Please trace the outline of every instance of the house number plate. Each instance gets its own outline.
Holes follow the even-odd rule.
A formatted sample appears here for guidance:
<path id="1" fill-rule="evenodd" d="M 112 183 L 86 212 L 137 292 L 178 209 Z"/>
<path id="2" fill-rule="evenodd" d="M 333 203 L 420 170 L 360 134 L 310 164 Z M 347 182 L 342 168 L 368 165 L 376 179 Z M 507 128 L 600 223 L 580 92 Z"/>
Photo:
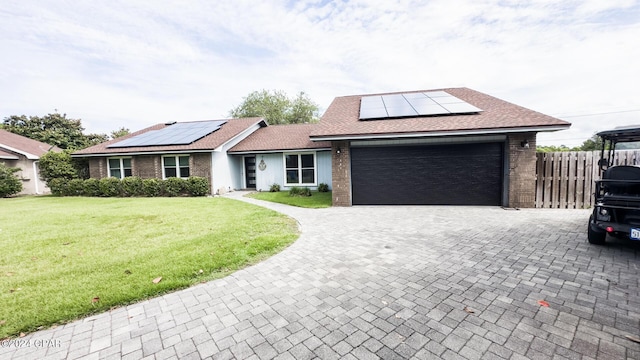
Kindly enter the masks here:
<path id="1" fill-rule="evenodd" d="M 631 240 L 640 240 L 640 229 L 634 228 L 632 228 L 630 232 L 630 236 Z"/>

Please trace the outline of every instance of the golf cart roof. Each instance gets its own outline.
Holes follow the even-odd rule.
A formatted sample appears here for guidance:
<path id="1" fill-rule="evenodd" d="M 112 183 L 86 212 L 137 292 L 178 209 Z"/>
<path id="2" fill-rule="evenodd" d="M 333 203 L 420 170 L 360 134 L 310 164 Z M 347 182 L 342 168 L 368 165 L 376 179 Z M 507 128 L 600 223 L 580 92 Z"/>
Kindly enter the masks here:
<path id="1" fill-rule="evenodd" d="M 633 142 L 640 141 L 640 125 L 633 125 L 629 126 L 625 126 L 617 127 L 611 130 L 608 130 L 597 133 L 597 135 L 603 138 L 603 140 L 610 140 L 616 142 Z"/>

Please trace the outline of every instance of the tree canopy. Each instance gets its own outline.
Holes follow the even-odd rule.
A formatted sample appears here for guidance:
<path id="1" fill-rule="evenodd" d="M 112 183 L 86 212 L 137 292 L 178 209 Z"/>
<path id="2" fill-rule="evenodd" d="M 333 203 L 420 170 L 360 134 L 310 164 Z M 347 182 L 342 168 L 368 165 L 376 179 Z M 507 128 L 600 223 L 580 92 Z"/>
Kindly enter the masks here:
<path id="1" fill-rule="evenodd" d="M 2 126 L 5 130 L 64 149 L 74 150 L 81 149 L 109 140 L 109 137 L 105 134 L 84 134 L 80 119 L 71 119 L 66 117 L 66 114 L 61 114 L 57 112 L 40 117 L 39 116 L 13 115 L 4 119 Z"/>
<path id="2" fill-rule="evenodd" d="M 242 103 L 230 111 L 230 116 L 235 118 L 252 117 L 262 117 L 271 125 L 284 124 L 307 123 L 317 122 L 319 115 L 319 106 L 314 102 L 303 92 L 298 93 L 295 97 L 289 98 L 284 92 L 276 90 L 262 90 L 260 91 L 255 91 L 244 97 Z"/>
<path id="3" fill-rule="evenodd" d="M 122 127 L 117 130 L 111 131 L 110 136 L 111 139 L 114 139 L 130 134 L 130 130 L 128 128 Z"/>

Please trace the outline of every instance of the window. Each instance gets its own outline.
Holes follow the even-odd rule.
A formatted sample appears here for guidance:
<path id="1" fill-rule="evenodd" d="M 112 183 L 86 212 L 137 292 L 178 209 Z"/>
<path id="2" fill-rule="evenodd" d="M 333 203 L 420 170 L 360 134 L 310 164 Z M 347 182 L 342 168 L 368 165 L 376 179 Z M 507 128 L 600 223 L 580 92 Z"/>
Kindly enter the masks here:
<path id="1" fill-rule="evenodd" d="M 189 159 L 189 155 L 183 156 L 173 156 L 163 156 L 163 166 L 164 178 L 174 177 L 183 178 L 187 178 L 190 176 Z"/>
<path id="2" fill-rule="evenodd" d="M 284 154 L 285 162 L 285 169 L 286 185 L 315 185 L 316 181 L 315 160 L 315 156 L 314 152 L 309 154 Z"/>
<path id="3" fill-rule="evenodd" d="M 109 176 L 121 179 L 125 177 L 131 177 L 132 175 L 131 158 L 109 158 L 108 161 L 109 172 Z"/>

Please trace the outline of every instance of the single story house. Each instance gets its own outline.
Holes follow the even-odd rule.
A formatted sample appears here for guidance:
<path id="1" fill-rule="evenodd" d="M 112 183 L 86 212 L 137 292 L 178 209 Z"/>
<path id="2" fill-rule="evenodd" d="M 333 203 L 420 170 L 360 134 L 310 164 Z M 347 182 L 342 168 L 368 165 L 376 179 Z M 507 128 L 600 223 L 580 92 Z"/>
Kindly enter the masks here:
<path id="1" fill-rule="evenodd" d="M 284 191 L 294 185 L 315 188 L 321 183 L 328 183 L 333 191 L 333 203 L 337 206 L 368 204 L 446 204 L 533 207 L 535 198 L 535 155 L 536 133 L 543 131 L 555 131 L 569 128 L 569 123 L 507 102 L 467 88 L 449 88 L 432 90 L 347 96 L 335 98 L 318 124 L 303 124 L 270 126 L 261 118 L 234 119 L 158 124 L 126 136 L 76 152 L 71 156 L 88 158 L 91 178 L 136 176 L 156 178 L 202 176 L 210 180 L 212 194 L 219 194 L 236 189 L 252 189 L 267 191 L 272 184 L 278 184 Z"/>
<path id="2" fill-rule="evenodd" d="M 45 182 L 40 179 L 38 166 L 40 157 L 49 151 L 63 151 L 57 147 L 0 129 L 0 161 L 7 166 L 21 169 L 15 174 L 22 180 L 23 190 L 18 194 L 27 195 L 44 194 L 50 192 Z"/>

